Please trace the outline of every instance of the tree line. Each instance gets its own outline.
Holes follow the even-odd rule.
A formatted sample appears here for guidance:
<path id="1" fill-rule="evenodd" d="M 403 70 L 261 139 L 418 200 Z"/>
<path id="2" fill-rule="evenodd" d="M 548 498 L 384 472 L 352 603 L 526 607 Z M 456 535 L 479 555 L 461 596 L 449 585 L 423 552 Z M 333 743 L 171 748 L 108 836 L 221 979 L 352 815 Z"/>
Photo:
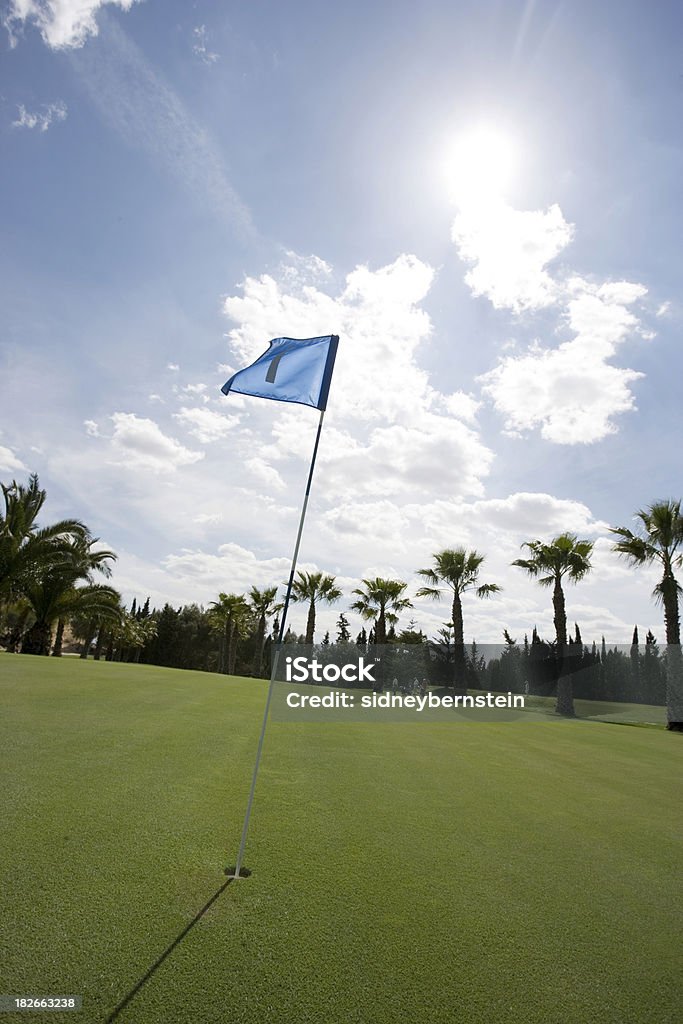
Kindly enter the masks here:
<path id="1" fill-rule="evenodd" d="M 571 699 L 658 705 L 665 705 L 667 698 L 667 682 L 666 661 L 652 632 L 648 630 L 644 644 L 640 643 L 638 627 L 634 628 L 631 645 L 610 647 L 602 636 L 601 643 L 583 644 L 579 627 L 575 623 L 574 635 L 570 637 L 563 653 L 565 670 L 571 678 Z M 504 630 L 505 646 L 498 657 L 486 660 L 479 655 L 475 643 L 467 652 L 468 685 L 479 688 L 549 697 L 557 694 L 557 649 L 554 642 L 543 641 L 534 628 L 530 641 L 526 635 L 520 644 Z"/>
<path id="2" fill-rule="evenodd" d="M 150 610 L 149 602 L 124 608 L 119 592 L 100 579 L 110 577 L 116 553 L 102 548 L 82 521 L 69 518 L 44 527 L 37 523 L 47 495 L 34 473 L 27 484 L 2 485 L 4 509 L 0 514 L 0 644 L 10 651 L 60 657 L 66 628 L 81 642 L 81 655 L 142 662 L 256 676 L 269 675 L 270 651 L 279 631 L 278 585 L 262 588 L 252 587 L 247 594 L 220 593 L 207 609 L 194 604 Z M 485 600 L 502 591 L 498 584 L 479 581 L 485 555 L 456 546 L 435 552 L 430 566 L 415 571 L 422 581 L 414 596 L 437 601 L 449 597 L 450 619 L 432 642 L 413 625 L 397 634 L 398 617 L 413 607 L 406 580 L 363 577 L 349 607 L 368 623 L 354 639 L 358 646 L 431 642 L 447 646 L 451 686 L 462 691 L 472 677 L 472 660 L 464 643 L 463 596 L 469 592 Z M 664 610 L 668 720 L 671 727 L 681 728 L 680 689 L 681 668 L 679 601 L 681 587 L 675 575 L 683 560 L 683 522 L 680 499 L 655 502 L 636 514 L 637 528 L 613 527 L 614 552 L 633 566 L 658 565 L 662 575 L 652 595 Z M 578 583 L 592 571 L 593 543 L 567 531 L 548 541 L 526 541 L 527 556 L 511 563 L 552 594 L 554 634 L 545 659 L 534 656 L 538 665 L 544 663 L 559 714 L 572 716 L 578 652 L 576 637 L 568 638 L 564 585 Z M 293 582 L 291 599 L 307 607 L 306 631 L 298 637 L 288 630 L 285 640 L 314 644 L 318 607 L 337 603 L 343 596 L 334 576 L 321 572 L 298 572 Z M 495 674 L 505 674 L 514 662 L 515 641 L 507 645 Z M 336 643 L 352 641 L 345 614 L 338 617 Z M 606 666 L 608 653 L 598 655 L 582 645 L 582 660 Z M 332 643 L 328 632 L 322 644 Z M 533 633 L 529 649 L 537 645 Z"/>

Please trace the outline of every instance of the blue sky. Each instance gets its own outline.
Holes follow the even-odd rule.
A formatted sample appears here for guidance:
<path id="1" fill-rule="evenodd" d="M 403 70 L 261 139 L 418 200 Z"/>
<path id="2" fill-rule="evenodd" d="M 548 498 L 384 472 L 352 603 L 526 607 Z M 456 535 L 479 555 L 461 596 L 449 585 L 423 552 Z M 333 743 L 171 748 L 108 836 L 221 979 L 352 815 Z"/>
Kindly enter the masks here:
<path id="1" fill-rule="evenodd" d="M 396 575 L 411 582 L 438 548 L 463 544 L 486 553 L 485 578 L 506 588 L 493 602 L 466 606 L 466 634 L 498 642 L 503 629 L 552 631 L 548 596 L 509 566 L 523 541 L 570 530 L 597 542 L 593 577 L 568 593 L 568 613 L 587 636 L 628 642 L 634 621 L 662 636 L 660 613 L 649 600 L 652 573 L 635 573 L 611 554 L 608 525 L 629 525 L 636 509 L 660 498 L 680 496 L 681 181 L 683 177 L 681 15 L 673 3 L 447 3 L 249 4 L 12 0 L 4 3 L 0 95 L 2 210 L 0 378 L 0 477 L 6 481 L 36 470 L 48 492 L 48 515 L 79 514 L 120 557 L 114 581 L 127 597 L 179 604 L 285 580 L 316 421 L 314 411 L 220 395 L 225 377 L 260 354 L 271 337 L 339 333 L 342 341 L 302 553 L 302 566 L 336 573 L 347 594 L 364 575 Z M 447 607 L 417 604 L 415 618 L 431 632 L 447 617 Z M 320 620 L 331 626 L 343 604 Z"/>

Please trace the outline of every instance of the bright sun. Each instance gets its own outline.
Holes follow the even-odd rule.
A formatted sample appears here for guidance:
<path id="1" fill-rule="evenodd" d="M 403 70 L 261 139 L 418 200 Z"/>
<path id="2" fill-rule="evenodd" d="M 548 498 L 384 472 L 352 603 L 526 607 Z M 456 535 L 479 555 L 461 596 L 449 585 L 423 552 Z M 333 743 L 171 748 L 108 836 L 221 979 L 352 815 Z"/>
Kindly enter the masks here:
<path id="1" fill-rule="evenodd" d="M 501 199 L 512 178 L 517 165 L 517 156 L 515 148 L 509 138 L 497 131 L 487 128 L 477 128 L 459 137 L 446 153 L 443 163 L 443 171 L 451 197 L 458 205 L 485 202 Z"/>

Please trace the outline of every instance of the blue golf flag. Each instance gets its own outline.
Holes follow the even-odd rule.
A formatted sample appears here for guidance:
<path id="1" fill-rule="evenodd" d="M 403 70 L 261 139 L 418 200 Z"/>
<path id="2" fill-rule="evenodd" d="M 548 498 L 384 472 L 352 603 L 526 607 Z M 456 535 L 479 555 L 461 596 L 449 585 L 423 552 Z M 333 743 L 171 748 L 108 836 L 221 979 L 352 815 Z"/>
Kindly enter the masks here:
<path id="1" fill-rule="evenodd" d="M 337 335 L 305 339 L 277 338 L 270 341 L 268 349 L 251 365 L 233 375 L 220 390 L 227 395 L 231 392 L 310 406 L 325 411 L 339 339 Z"/>

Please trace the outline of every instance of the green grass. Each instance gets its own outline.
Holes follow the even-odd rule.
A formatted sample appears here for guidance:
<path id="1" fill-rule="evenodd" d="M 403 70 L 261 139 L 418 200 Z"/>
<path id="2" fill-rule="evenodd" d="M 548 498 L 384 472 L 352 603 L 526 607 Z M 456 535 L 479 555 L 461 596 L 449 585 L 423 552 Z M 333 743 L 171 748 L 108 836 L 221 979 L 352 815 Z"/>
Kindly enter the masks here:
<path id="1" fill-rule="evenodd" d="M 628 725 L 655 725 L 666 727 L 666 708 L 661 706 L 610 701 L 594 701 L 574 699 L 576 717 L 587 720 L 609 722 Z M 527 713 L 532 714 L 555 715 L 555 697 L 539 697 L 532 695 L 525 698 Z"/>
<path id="2" fill-rule="evenodd" d="M 664 1024 L 679 1019 L 680 914 L 677 899 L 681 737 L 661 729 L 618 728 L 598 722 L 536 720 L 503 724 L 390 724 L 270 723 L 245 863 L 254 874 L 229 886 L 117 1019 L 140 1024 L 208 1024 L 230 1022 L 290 1024 L 428 1024 Z M 234 863 L 265 695 L 263 683 L 147 667 L 0 655 L 2 782 L 0 992 L 84 995 L 80 1015 L 6 1014 L 6 1021 L 103 1021 L 223 882 L 223 866 Z"/>

